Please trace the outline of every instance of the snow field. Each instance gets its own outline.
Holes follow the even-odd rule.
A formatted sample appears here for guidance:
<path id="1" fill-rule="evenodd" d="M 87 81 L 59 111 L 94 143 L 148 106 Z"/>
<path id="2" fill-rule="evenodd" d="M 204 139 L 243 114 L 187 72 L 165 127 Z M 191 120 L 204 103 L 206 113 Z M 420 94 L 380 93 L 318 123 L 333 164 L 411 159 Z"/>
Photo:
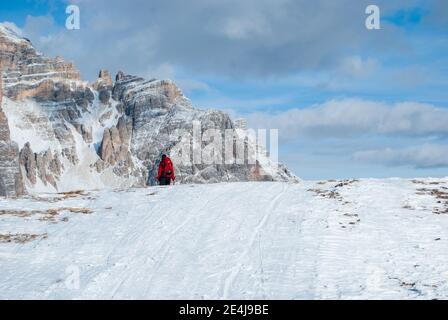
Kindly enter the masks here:
<path id="1" fill-rule="evenodd" d="M 401 298 L 424 299 L 448 299 L 448 213 L 439 213 L 448 208 L 448 179 L 423 179 L 414 181 L 402 179 L 366 180 L 356 181 L 304 181 L 298 184 L 259 182 L 200 185 L 181 185 L 135 189 L 88 191 L 69 194 L 40 194 L 20 199 L 0 199 L 0 298 L 65 299 L 305 299 L 396 299 Z M 70 281 L 79 274 L 79 283 Z"/>

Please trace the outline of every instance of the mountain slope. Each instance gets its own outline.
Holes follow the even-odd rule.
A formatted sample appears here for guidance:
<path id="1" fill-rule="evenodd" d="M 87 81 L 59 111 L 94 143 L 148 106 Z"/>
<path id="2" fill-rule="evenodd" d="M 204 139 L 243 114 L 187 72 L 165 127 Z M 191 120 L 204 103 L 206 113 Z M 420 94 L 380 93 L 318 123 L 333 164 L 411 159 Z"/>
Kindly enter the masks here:
<path id="1" fill-rule="evenodd" d="M 2 268 L 0 275 L 0 298 L 186 298 L 191 299 L 214 298 L 246 299 L 361 298 L 386 298 L 447 299 L 448 293 L 448 179 L 403 180 L 402 179 L 379 180 L 304 182 L 300 184 L 267 182 L 227 183 L 208 185 L 187 185 L 65 194 L 51 194 L 14 200 L 0 200 L 0 256 Z M 79 290 L 72 286 L 71 278 L 79 272 Z"/>
<path id="2" fill-rule="evenodd" d="M 200 123 L 199 132 L 204 135 L 209 129 L 218 130 L 223 139 L 225 130 L 234 130 L 235 126 L 228 114 L 218 110 L 202 110 L 194 108 L 174 82 L 167 80 L 145 79 L 118 72 L 114 82 L 107 70 L 101 70 L 98 78 L 93 84 L 82 81 L 79 73 L 74 65 L 60 57 L 50 58 L 37 51 L 29 40 L 21 37 L 0 23 L 0 67 L 3 83 L 1 108 L 7 120 L 0 123 L 0 130 L 10 132 L 11 143 L 17 143 L 20 151 L 11 152 L 13 160 L 20 163 L 19 183 L 29 192 L 60 191 L 114 187 L 142 186 L 155 184 L 155 172 L 162 153 L 166 152 L 172 156 L 185 145 L 184 138 L 193 134 L 195 121 Z M 258 161 L 251 162 L 247 159 L 242 163 L 221 161 L 210 163 L 191 161 L 175 161 L 178 181 L 182 183 L 207 183 L 227 181 L 299 181 L 286 167 L 270 160 L 265 151 L 257 145 L 257 141 L 235 134 L 231 142 L 231 154 L 235 153 L 238 145 L 243 144 L 248 158 L 253 157 Z M 203 151 L 215 141 L 210 138 L 198 141 Z M 11 195 L 18 194 L 11 183 L 12 178 L 8 176 L 8 192 L 2 192 Z M 9 170 L 11 161 L 0 159 L 0 169 Z"/>

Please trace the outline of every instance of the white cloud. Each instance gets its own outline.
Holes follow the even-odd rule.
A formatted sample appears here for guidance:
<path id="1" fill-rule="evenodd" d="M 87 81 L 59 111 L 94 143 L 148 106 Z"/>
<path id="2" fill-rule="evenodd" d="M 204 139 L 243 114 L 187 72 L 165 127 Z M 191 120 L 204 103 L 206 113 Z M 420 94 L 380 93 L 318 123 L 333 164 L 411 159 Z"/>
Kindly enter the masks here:
<path id="1" fill-rule="evenodd" d="M 365 77 L 371 74 L 379 68 L 379 62 L 372 58 L 368 58 L 364 59 L 359 56 L 351 56 L 343 59 L 337 71 L 344 75 L 352 77 Z"/>
<path id="2" fill-rule="evenodd" d="M 175 67 L 167 63 L 163 63 L 163 64 L 157 66 L 153 68 L 149 68 L 147 72 L 143 76 L 148 79 L 156 78 L 157 79 L 169 79 L 173 80 L 175 76 Z"/>
<path id="3" fill-rule="evenodd" d="M 361 151 L 354 153 L 353 158 L 354 160 L 379 164 L 384 164 L 390 166 L 412 166 L 416 168 L 427 168 L 448 167 L 448 145 L 425 144 L 421 146 L 416 146 L 403 149 L 395 149 L 389 148 L 374 150 Z"/>
<path id="4" fill-rule="evenodd" d="M 246 110 L 256 110 L 260 108 L 269 108 L 274 106 L 287 104 L 291 103 L 293 97 L 289 95 L 271 96 L 266 97 L 242 98 L 233 98 L 223 95 L 218 91 L 212 89 L 214 88 L 209 88 L 209 94 L 206 98 L 196 99 L 198 106 L 202 108 L 207 108 L 211 107 L 215 108 L 229 111 L 233 110 L 232 114 L 237 114 L 241 111 Z M 263 115 L 268 115 L 268 113 L 263 113 Z"/>
<path id="5" fill-rule="evenodd" d="M 275 114 L 269 113 L 252 113 L 247 116 L 250 125 L 260 127 L 280 129 L 280 135 L 288 140 L 306 137 L 319 138 L 350 138 L 374 134 L 379 135 L 416 137 L 421 136 L 448 136 L 448 109 L 436 107 L 432 105 L 412 102 L 390 104 L 379 102 L 356 99 L 345 99 L 343 100 L 332 100 L 322 104 L 302 109 L 292 109 Z"/>
<path id="6" fill-rule="evenodd" d="M 356 99 L 344 99 L 340 100 L 331 100 L 325 103 L 302 109 L 293 109 L 277 113 L 253 113 L 246 116 L 249 127 L 258 128 L 278 128 L 283 147 L 292 151 L 294 155 L 312 155 L 311 159 L 318 159 L 329 166 L 336 159 L 342 159 L 348 167 L 362 163 L 371 163 L 391 167 L 406 167 L 410 170 L 425 168 L 435 169 L 448 167 L 448 146 L 446 142 L 448 137 L 448 108 L 437 107 L 433 105 L 413 102 L 393 103 L 394 104 Z M 401 148 L 391 148 L 390 145 L 401 145 Z"/>
<path id="7" fill-rule="evenodd" d="M 188 94 L 194 91 L 209 91 L 210 89 L 209 85 L 206 83 L 201 81 L 188 79 L 180 79 L 178 80 L 177 81 L 177 85 L 180 87 L 184 94 Z"/>

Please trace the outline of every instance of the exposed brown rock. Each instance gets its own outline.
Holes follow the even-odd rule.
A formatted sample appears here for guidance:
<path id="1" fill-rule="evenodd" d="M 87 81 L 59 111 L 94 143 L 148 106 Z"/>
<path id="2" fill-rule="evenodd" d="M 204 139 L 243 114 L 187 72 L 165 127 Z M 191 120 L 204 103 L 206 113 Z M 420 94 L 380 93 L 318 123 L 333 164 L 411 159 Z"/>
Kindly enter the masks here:
<path id="1" fill-rule="evenodd" d="M 103 135 L 103 137 L 99 152 L 99 155 L 102 160 L 113 165 L 115 163 L 113 155 L 113 149 L 112 142 L 111 133 L 109 129 L 105 129 Z"/>
<path id="2" fill-rule="evenodd" d="M 8 243 L 12 242 L 22 244 L 38 239 L 45 239 L 49 238 L 47 233 L 41 234 L 26 234 L 24 233 L 20 234 L 16 233 L 18 234 L 0 234 L 0 243 Z"/>
<path id="3" fill-rule="evenodd" d="M 80 132 L 83 138 L 83 140 L 87 143 L 92 143 L 92 128 L 90 127 L 85 127 L 87 126 L 83 125 L 84 124 L 80 125 Z"/>
<path id="4" fill-rule="evenodd" d="M 117 124 L 117 129 L 119 133 L 120 140 L 127 143 L 129 141 L 130 137 L 130 133 L 126 122 L 126 119 L 123 115 L 119 120 Z"/>
<path id="5" fill-rule="evenodd" d="M 104 104 L 105 104 L 109 103 L 113 82 L 109 72 L 106 70 L 100 70 L 98 79 L 92 84 L 92 88 L 98 91 L 99 95 L 99 100 Z"/>
<path id="6" fill-rule="evenodd" d="M 99 154 L 101 161 L 96 162 L 96 169 L 100 172 L 108 165 L 115 166 L 114 172 L 120 176 L 124 176 L 128 175 L 133 167 L 133 164 L 129 147 L 130 137 L 125 117 L 123 115 L 119 120 L 116 126 L 104 130 L 103 139 L 99 150 Z"/>
<path id="7" fill-rule="evenodd" d="M 113 83 L 112 79 L 108 70 L 101 69 L 99 73 L 98 79 L 92 84 L 92 88 L 98 91 L 103 88 L 106 89 L 110 90 L 112 88 L 113 84 Z"/>
<path id="8" fill-rule="evenodd" d="M 51 184 L 57 190 L 57 181 L 61 174 L 63 169 L 62 164 L 57 153 L 54 153 L 50 150 L 39 153 L 34 153 L 31 148 L 30 143 L 26 143 L 24 147 L 21 150 L 19 155 L 20 163 L 24 170 L 26 177 L 31 184 L 31 185 L 35 185 L 38 178 L 41 180 L 44 185 Z"/>
<path id="9" fill-rule="evenodd" d="M 20 161 L 20 165 L 24 167 L 26 175 L 26 177 L 30 182 L 32 185 L 36 184 L 36 159 L 35 155 L 32 151 L 30 145 L 30 143 L 26 143 L 24 147 L 20 150 L 20 155 L 19 157 Z"/>

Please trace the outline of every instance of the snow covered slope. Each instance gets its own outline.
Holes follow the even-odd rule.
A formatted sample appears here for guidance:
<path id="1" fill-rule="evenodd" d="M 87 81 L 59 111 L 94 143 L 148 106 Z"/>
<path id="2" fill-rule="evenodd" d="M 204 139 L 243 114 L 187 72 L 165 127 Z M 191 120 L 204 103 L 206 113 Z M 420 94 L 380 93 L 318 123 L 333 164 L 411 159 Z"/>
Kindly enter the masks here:
<path id="1" fill-rule="evenodd" d="M 298 184 L 275 182 L 249 182 L 206 185 L 182 185 L 122 190 L 109 190 L 43 195 L 18 199 L 0 199 L 0 298 L 153 298 L 157 299 L 172 298 L 244 298 L 300 299 L 307 298 L 414 298 L 419 299 L 448 298 L 448 179 L 401 180 L 400 179 L 379 180 L 305 182 Z M 73 278 L 79 271 L 79 289 Z"/>

